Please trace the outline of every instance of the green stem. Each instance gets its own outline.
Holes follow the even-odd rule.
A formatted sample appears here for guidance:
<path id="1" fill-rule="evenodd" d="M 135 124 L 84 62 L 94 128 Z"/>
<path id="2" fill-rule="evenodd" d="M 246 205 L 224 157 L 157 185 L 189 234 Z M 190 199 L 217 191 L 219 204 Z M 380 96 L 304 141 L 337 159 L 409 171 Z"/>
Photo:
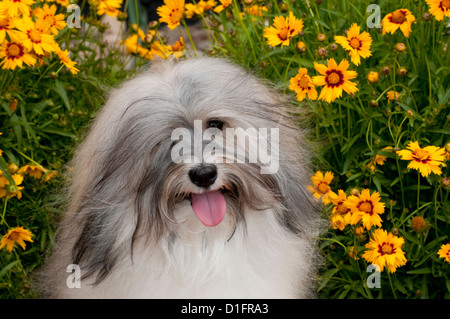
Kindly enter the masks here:
<path id="1" fill-rule="evenodd" d="M 195 57 L 198 57 L 197 52 L 196 46 L 195 45 L 190 32 L 188 27 L 184 19 L 181 19 L 181 21 L 183 25 L 184 26 L 186 31 L 191 44 L 192 48 L 194 52 Z"/>
<path id="2" fill-rule="evenodd" d="M 4 204 L 2 214 L 2 219 L 0 223 L 0 225 L 1 225 L 5 224 L 9 229 L 9 226 L 6 221 L 5 218 L 7 204 L 8 200 L 7 195 L 4 200 Z"/>
<path id="3" fill-rule="evenodd" d="M 404 214 L 405 204 L 405 195 L 403 181 L 403 177 L 401 173 L 401 169 L 399 165 L 399 160 L 397 156 L 396 161 L 397 167 L 400 184 L 401 189 L 402 203 L 402 215 Z"/>
<path id="4" fill-rule="evenodd" d="M 418 176 L 418 182 L 417 197 L 417 209 L 419 212 L 420 202 L 419 204 L 420 194 L 420 174 L 421 173 L 417 172 Z"/>
<path id="5" fill-rule="evenodd" d="M 244 23 L 241 16 L 238 1 L 233 1 L 234 6 L 233 9 L 234 10 L 233 14 L 237 19 L 244 30 L 249 41 L 249 42 L 254 59 L 254 61 L 258 61 L 253 44 L 251 40 L 251 38 L 247 28 Z M 280 77 L 281 79 L 281 74 Z"/>
<path id="6" fill-rule="evenodd" d="M 422 209 L 432 204 L 432 202 L 428 202 L 420 207 L 404 218 L 404 213 L 402 213 L 402 215 L 400 219 L 402 220 L 398 227 L 402 226 L 405 222 L 409 220 L 412 216 L 416 214 Z"/>
<path id="7" fill-rule="evenodd" d="M 338 244 L 344 248 L 346 251 L 346 246 L 340 242 L 334 239 L 330 238 L 317 238 L 320 240 L 325 240 L 333 242 Z"/>
<path id="8" fill-rule="evenodd" d="M 398 299 L 393 286 L 390 273 L 389 270 L 385 270 L 387 271 L 390 284 L 391 289 L 394 297 L 394 299 Z"/>

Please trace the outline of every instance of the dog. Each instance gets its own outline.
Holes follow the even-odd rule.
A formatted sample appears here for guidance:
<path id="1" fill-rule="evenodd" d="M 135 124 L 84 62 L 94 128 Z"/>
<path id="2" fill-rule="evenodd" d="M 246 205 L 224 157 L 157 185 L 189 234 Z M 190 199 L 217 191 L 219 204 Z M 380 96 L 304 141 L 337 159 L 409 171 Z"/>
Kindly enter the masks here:
<path id="1" fill-rule="evenodd" d="M 183 60 L 156 63 L 112 91 L 105 105 L 99 112 L 68 166 L 67 204 L 51 255 L 38 276 L 38 291 L 45 298 L 314 298 L 314 279 L 319 260 L 316 243 L 321 223 L 318 204 L 307 189 L 311 174 L 311 157 L 304 131 L 298 127 L 299 106 L 293 107 L 289 100 L 270 85 L 234 63 L 221 58 L 200 57 Z M 269 146 L 277 158 L 259 157 L 251 147 L 256 141 Z M 227 146 L 226 153 L 217 147 L 201 156 L 201 152 L 220 140 Z M 238 130 L 247 133 L 247 139 L 238 138 Z M 235 135 L 224 134 L 231 129 L 235 130 Z M 229 144 L 234 144 L 234 152 L 228 149 Z M 240 160 L 236 154 L 243 149 Z M 213 132 L 205 139 L 208 129 Z M 256 139 L 249 132 L 258 133 Z"/>

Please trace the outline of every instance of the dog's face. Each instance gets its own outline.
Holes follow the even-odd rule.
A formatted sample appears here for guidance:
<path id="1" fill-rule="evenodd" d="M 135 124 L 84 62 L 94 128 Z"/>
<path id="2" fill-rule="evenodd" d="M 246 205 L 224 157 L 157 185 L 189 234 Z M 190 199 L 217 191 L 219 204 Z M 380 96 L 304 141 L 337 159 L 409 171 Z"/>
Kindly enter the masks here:
<path id="1" fill-rule="evenodd" d="M 131 104 L 121 119 L 124 128 L 136 127 L 136 131 L 130 129 L 123 138 L 131 142 L 141 141 L 140 154 L 131 165 L 143 168 L 133 180 L 137 182 L 135 194 L 137 211 L 144 215 L 150 211 L 153 218 L 152 224 L 160 223 L 174 227 L 173 222 L 182 220 L 175 213 L 178 207 L 189 202 L 192 208 L 192 217 L 196 217 L 206 226 L 219 226 L 227 213 L 235 223 L 245 220 L 245 208 L 259 210 L 283 206 L 282 197 L 277 180 L 280 156 L 280 126 L 283 126 L 282 104 L 270 90 L 242 70 L 232 65 L 214 60 L 205 60 L 211 63 L 179 65 L 168 75 L 164 72 L 166 78 L 151 89 L 154 93 L 149 93 Z M 122 149 L 114 149 L 112 153 L 119 154 Z M 112 168 L 116 165 L 107 164 Z"/>
<path id="2" fill-rule="evenodd" d="M 100 258 L 107 258 L 112 265 L 115 259 L 110 256 L 122 233 L 124 225 L 128 227 L 126 232 L 132 232 L 133 242 L 139 238 L 174 236 L 187 220 L 196 220 L 209 227 L 223 227 L 225 217 L 232 225 L 245 224 L 246 212 L 270 209 L 276 212 L 279 223 L 293 233 L 306 236 L 316 220 L 315 204 L 307 189 L 309 175 L 305 148 L 301 146 L 301 132 L 294 124 L 293 117 L 286 112 L 285 103 L 275 92 L 239 67 L 219 59 L 201 58 L 163 65 L 136 77 L 114 91 L 98 116 L 87 137 L 78 150 L 73 162 L 75 174 L 72 183 L 69 211 L 82 218 L 82 230 L 74 249 L 75 264 L 84 259 L 90 260 L 93 270 L 106 263 Z M 178 216 L 181 209 L 185 215 Z"/>

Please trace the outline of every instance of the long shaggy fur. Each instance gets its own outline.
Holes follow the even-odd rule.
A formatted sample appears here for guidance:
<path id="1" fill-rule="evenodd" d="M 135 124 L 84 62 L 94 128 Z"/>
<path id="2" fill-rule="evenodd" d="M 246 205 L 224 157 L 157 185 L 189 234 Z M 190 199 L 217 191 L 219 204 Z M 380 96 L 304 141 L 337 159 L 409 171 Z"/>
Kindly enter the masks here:
<path id="1" fill-rule="evenodd" d="M 179 62 L 164 62 L 138 75 L 113 91 L 78 149 L 68 169 L 70 183 L 66 210 L 51 256 L 39 275 L 39 289 L 43 297 L 61 298 L 293 298 L 313 296 L 313 281 L 317 258 L 314 241 L 320 225 L 316 203 L 307 190 L 309 182 L 309 157 L 299 128 L 290 112 L 289 104 L 269 86 L 230 62 L 213 58 L 197 58 Z M 223 163 L 217 165 L 218 177 L 211 189 L 222 189 L 226 199 L 227 209 L 224 221 L 215 227 L 204 227 L 192 210 L 188 194 L 200 191 L 189 179 L 188 172 L 196 164 L 174 163 L 171 159 L 171 131 L 180 127 L 193 130 L 194 119 L 207 123 L 211 119 L 220 120 L 228 128 L 279 128 L 279 170 L 274 174 L 261 174 L 262 163 Z M 66 283 L 70 274 L 66 271 L 69 263 L 81 266 L 81 288 L 69 288 Z"/>

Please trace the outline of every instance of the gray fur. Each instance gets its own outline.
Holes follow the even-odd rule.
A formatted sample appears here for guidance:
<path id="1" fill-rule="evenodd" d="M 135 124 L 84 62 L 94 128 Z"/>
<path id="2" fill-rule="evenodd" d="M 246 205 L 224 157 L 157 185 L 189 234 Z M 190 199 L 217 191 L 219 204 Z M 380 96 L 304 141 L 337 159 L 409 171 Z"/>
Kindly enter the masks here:
<path id="1" fill-rule="evenodd" d="M 222 163 L 221 168 L 226 186 L 227 214 L 233 215 L 235 226 L 229 235 L 231 239 L 239 224 L 245 229 L 247 208 L 254 210 L 275 209 L 278 213 L 278 221 L 286 231 L 312 243 L 319 230 L 318 206 L 306 187 L 310 182 L 310 158 L 303 137 L 304 132 L 298 127 L 295 109 L 284 98 L 268 85 L 235 65 L 222 59 L 200 58 L 177 62 L 164 62 L 143 72 L 112 91 L 108 101 L 97 117 L 68 167 L 68 203 L 51 257 L 39 275 L 39 289 L 43 297 L 59 297 L 58 288 L 68 275 L 62 270 L 70 263 L 82 265 L 84 278 L 92 278 L 96 285 L 104 281 L 122 260 L 133 258 L 133 249 L 136 243 L 145 242 L 154 246 L 162 237 L 170 238 L 169 243 L 178 242 L 179 227 L 173 214 L 174 208 L 189 195 L 182 181 L 190 166 L 173 163 L 170 158 L 172 130 L 179 127 L 191 129 L 194 120 L 220 119 L 229 127 L 280 128 L 280 168 L 275 175 L 261 175 L 259 163 L 251 164 Z M 312 264 L 311 277 L 314 273 Z"/>

